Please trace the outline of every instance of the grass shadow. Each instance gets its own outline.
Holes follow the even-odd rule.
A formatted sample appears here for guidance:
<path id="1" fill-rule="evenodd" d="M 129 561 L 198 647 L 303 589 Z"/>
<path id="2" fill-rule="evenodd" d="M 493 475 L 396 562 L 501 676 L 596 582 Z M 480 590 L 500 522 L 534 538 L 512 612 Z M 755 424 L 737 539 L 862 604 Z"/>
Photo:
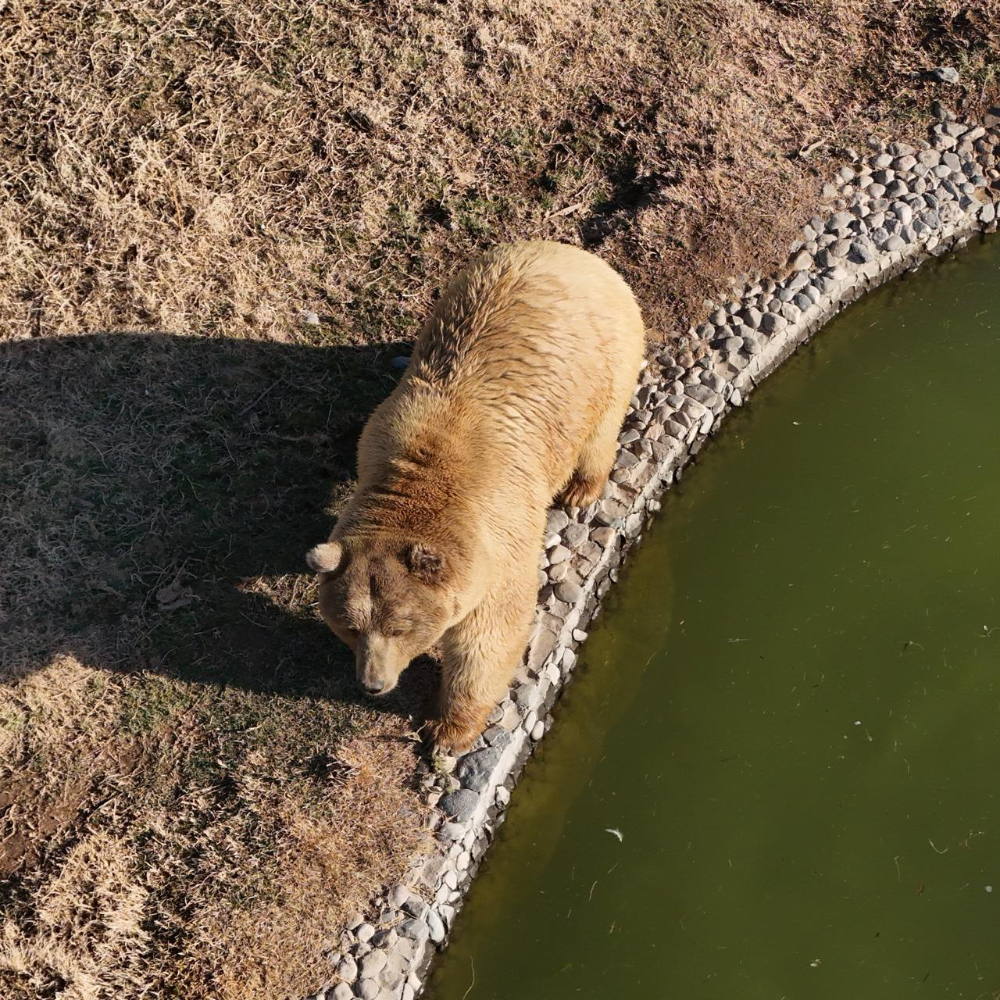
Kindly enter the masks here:
<path id="1" fill-rule="evenodd" d="M 397 375 L 390 363 L 402 345 L 320 347 L 180 336 L 116 333 L 9 342 L 0 346 L 0 523 L 0 554 L 5 569 L 0 587 L 0 679 L 18 676 L 66 652 L 89 664 L 117 671 L 154 671 L 180 680 L 280 694 L 358 701 L 350 656 L 312 612 L 313 590 L 301 557 L 329 532 L 335 509 L 351 489 L 356 439 L 370 410 L 393 388 Z M 406 715 L 421 710 L 430 666 L 415 664 L 397 694 L 379 707 Z"/>

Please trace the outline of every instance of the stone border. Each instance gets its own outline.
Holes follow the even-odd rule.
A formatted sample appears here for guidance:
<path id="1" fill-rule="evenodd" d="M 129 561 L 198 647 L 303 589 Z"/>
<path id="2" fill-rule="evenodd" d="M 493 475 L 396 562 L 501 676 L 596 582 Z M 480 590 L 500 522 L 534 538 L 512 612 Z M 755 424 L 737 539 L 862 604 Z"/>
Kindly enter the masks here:
<path id="1" fill-rule="evenodd" d="M 425 771 L 423 781 L 436 848 L 416 861 L 405 884 L 385 889 L 368 914 L 357 914 L 343 931 L 331 956 L 336 973 L 314 1000 L 412 1000 L 421 989 L 435 950 L 443 946 L 468 886 L 499 825 L 524 762 L 551 724 L 550 708 L 576 665 L 577 649 L 631 546 L 640 540 L 648 517 L 660 508 L 659 495 L 675 480 L 732 408 L 740 406 L 757 384 L 842 308 L 869 289 L 983 230 L 996 230 L 1000 192 L 1000 109 L 993 109 L 982 126 L 959 122 L 948 111 L 931 130 L 929 141 L 916 145 L 871 141 L 867 158 L 845 150 L 850 161 L 822 191 L 833 212 L 810 220 L 793 250 L 785 277 L 753 283 L 727 304 L 706 303 L 711 319 L 689 332 L 687 346 L 677 356 L 662 354 L 644 369 L 622 430 L 619 457 L 602 501 L 572 515 L 558 508 L 550 512 L 539 574 L 539 607 L 529 647 L 509 695 L 492 713 L 488 730 L 450 774 Z"/>

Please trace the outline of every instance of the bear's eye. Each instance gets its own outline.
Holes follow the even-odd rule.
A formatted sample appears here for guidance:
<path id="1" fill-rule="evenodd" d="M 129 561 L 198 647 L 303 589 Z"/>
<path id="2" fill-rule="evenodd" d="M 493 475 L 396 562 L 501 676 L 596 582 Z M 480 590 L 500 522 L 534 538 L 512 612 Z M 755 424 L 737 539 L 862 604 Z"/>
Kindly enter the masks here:
<path id="1" fill-rule="evenodd" d="M 405 634 L 409 628 L 409 622 L 396 622 L 385 626 L 382 633 L 387 637 L 399 637 Z"/>

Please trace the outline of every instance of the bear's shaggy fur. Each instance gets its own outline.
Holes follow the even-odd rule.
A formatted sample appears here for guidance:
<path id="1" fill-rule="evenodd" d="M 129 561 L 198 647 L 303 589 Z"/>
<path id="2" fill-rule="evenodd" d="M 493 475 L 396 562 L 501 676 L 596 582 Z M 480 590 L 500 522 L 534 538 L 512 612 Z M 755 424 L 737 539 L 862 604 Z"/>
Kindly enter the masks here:
<path id="1" fill-rule="evenodd" d="M 507 689 L 525 648 L 536 604 L 539 556 L 548 508 L 557 495 L 568 506 L 586 506 L 600 497 L 616 457 L 618 433 L 635 385 L 644 350 L 644 329 L 639 309 L 626 283 L 601 259 L 577 248 L 550 241 L 500 246 L 469 266 L 450 284 L 419 335 L 409 367 L 397 388 L 372 414 L 359 440 L 358 486 L 328 542 L 309 552 L 309 563 L 319 574 L 319 605 L 327 625 L 355 651 L 359 683 L 372 694 L 388 693 L 411 660 L 440 641 L 443 657 L 439 715 L 432 726 L 436 747 L 446 753 L 463 753 L 483 729 L 488 714 Z"/>

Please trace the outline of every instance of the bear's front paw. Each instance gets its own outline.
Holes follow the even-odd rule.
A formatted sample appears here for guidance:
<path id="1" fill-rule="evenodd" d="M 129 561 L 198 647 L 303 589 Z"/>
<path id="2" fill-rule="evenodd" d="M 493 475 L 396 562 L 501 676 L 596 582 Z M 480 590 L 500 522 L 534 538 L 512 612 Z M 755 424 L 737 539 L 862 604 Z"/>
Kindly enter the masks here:
<path id="1" fill-rule="evenodd" d="M 445 718 L 432 723 L 430 727 L 430 739 L 433 752 L 440 755 L 457 757 L 467 752 L 479 735 L 481 730 L 464 723 Z"/>
<path id="2" fill-rule="evenodd" d="M 580 477 L 575 472 L 561 494 L 560 499 L 563 505 L 570 507 L 585 508 L 602 497 L 605 481 L 595 478 L 589 478 Z"/>

